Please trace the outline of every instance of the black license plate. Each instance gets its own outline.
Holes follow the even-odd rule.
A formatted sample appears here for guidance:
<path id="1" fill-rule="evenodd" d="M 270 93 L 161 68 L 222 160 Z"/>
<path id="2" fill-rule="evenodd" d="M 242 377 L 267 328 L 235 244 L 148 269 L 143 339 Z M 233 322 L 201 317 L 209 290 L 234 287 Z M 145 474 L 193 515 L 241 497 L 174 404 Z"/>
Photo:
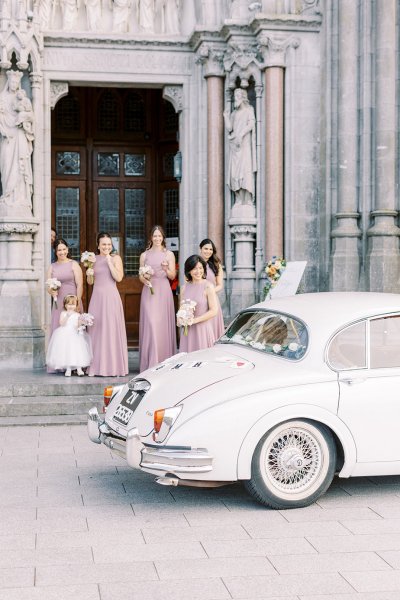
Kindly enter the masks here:
<path id="1" fill-rule="evenodd" d="M 138 405 L 140 400 L 140 396 L 138 393 L 131 390 L 128 390 L 122 399 L 113 416 L 113 420 L 123 425 L 127 425 L 131 417 L 136 409 Z"/>

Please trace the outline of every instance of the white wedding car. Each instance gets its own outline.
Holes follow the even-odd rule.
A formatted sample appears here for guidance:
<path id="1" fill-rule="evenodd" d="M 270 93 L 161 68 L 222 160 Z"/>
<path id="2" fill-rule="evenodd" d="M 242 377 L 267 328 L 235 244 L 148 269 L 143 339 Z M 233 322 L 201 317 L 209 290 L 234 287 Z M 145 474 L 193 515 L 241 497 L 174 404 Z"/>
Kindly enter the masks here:
<path id="1" fill-rule="evenodd" d="M 327 490 L 336 472 L 340 477 L 400 474 L 400 295 L 373 293 L 318 293 L 299 295 L 260 303 L 239 313 L 220 340 L 211 349 L 178 355 L 134 377 L 128 384 L 107 390 L 111 399 L 103 420 L 95 409 L 90 410 L 88 422 L 89 437 L 93 442 L 102 443 L 126 457 L 129 465 L 157 476 L 157 482 L 169 485 L 215 486 L 240 480 L 258 501 L 273 508 L 299 507 L 309 505 Z"/>

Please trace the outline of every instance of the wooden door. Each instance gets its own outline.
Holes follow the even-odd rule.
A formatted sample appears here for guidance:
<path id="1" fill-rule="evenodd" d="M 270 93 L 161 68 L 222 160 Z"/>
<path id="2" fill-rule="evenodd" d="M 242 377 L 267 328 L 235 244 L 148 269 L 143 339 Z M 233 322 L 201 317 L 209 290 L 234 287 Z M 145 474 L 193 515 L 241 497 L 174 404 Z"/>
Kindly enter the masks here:
<path id="1" fill-rule="evenodd" d="M 111 234 L 116 251 L 121 255 L 124 264 L 125 278 L 118 286 L 123 301 L 129 346 L 137 348 L 141 285 L 137 276 L 140 254 L 144 251 L 150 229 L 156 223 L 164 227 L 168 237 L 176 241 L 178 235 L 179 213 L 178 185 L 173 178 L 173 156 L 177 150 L 176 133 L 177 123 L 170 106 L 161 97 L 160 90 L 107 90 L 71 88 L 70 94 L 57 105 L 53 123 L 52 167 L 53 223 L 59 235 L 65 238 L 71 247 L 73 258 L 79 260 L 82 250 L 96 250 L 96 235 L 102 230 Z M 85 291 L 84 304 L 87 309 L 91 291 L 89 287 Z M 71 109 L 76 119 L 71 119 Z"/>

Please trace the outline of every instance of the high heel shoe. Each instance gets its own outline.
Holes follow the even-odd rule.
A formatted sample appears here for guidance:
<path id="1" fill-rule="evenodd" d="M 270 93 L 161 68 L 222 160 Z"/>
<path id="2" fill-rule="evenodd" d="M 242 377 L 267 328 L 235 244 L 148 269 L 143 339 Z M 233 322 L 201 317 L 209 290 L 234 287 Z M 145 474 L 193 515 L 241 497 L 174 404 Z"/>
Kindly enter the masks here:
<path id="1" fill-rule="evenodd" d="M 84 373 L 82 369 L 81 368 L 77 368 L 77 375 L 80 376 L 84 376 Z"/>
<path id="2" fill-rule="evenodd" d="M 66 369 L 65 374 L 66 377 L 71 377 L 71 369 Z"/>

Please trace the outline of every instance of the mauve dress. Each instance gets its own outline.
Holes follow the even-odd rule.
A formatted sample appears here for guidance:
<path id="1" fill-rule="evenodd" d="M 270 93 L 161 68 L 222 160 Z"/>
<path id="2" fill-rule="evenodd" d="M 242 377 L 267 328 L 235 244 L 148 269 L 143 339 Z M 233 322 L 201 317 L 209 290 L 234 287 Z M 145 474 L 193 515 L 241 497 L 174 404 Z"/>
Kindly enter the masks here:
<path id="1" fill-rule="evenodd" d="M 115 281 L 112 276 L 105 256 L 97 254 L 94 266 L 94 286 L 88 310 L 94 317 L 94 325 L 88 328 L 93 350 L 93 359 L 88 372 L 89 375 L 110 376 L 123 376 L 128 374 L 128 363 L 127 340 L 123 308 L 121 298 Z"/>
<path id="2" fill-rule="evenodd" d="M 73 269 L 73 260 L 65 262 L 55 262 L 51 264 L 51 277 L 57 279 L 61 282 L 61 286 L 58 291 L 57 302 L 57 309 L 54 301 L 53 303 L 51 315 L 51 327 L 50 336 L 52 335 L 55 329 L 59 327 L 60 323 L 59 323 L 61 311 L 64 310 L 63 303 L 65 296 L 70 295 L 77 295 L 77 289 Z M 57 372 L 52 368 L 47 366 L 47 373 L 53 373 Z"/>
<path id="3" fill-rule="evenodd" d="M 211 319 L 211 323 L 216 339 L 219 339 L 223 334 L 225 330 L 224 322 L 223 317 L 222 310 L 218 296 L 218 294 L 215 295 L 217 296 L 218 310 L 217 315 Z M 214 273 L 207 263 L 206 275 L 206 279 L 216 287 L 216 277 Z"/>
<path id="4" fill-rule="evenodd" d="M 149 287 L 143 285 L 141 296 L 139 330 L 139 352 L 140 372 L 152 367 L 175 354 L 177 350 L 176 343 L 176 334 L 175 311 L 172 292 L 167 275 L 160 264 L 166 259 L 166 251 L 152 249 L 145 252 L 145 264 L 151 267 L 154 272 L 151 278 L 154 294 L 151 294 Z"/>
<path id="5" fill-rule="evenodd" d="M 216 340 L 216 337 L 211 323 L 212 319 L 188 326 L 188 336 L 184 335 L 184 329 L 181 327 L 180 346 L 180 352 L 190 352 L 211 347 Z M 209 310 L 208 301 L 205 291 L 206 287 L 210 283 L 206 280 L 199 283 L 187 282 L 182 297 L 183 300 L 188 299 L 197 302 L 194 313 L 194 317 L 201 316 Z"/>

